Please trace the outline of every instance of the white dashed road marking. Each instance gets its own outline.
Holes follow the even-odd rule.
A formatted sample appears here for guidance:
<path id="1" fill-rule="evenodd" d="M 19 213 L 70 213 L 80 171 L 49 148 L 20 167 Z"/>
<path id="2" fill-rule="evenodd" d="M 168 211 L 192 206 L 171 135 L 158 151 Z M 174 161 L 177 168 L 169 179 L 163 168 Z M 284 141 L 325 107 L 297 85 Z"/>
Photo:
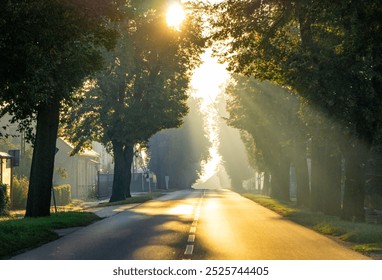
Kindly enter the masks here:
<path id="1" fill-rule="evenodd" d="M 197 236 L 193 235 L 189 235 L 188 240 L 189 243 L 193 243 L 195 241 L 195 237 Z"/>
<path id="2" fill-rule="evenodd" d="M 193 253 L 194 245 L 188 245 L 187 244 L 186 249 L 184 253 L 186 255 L 191 255 Z"/>
<path id="3" fill-rule="evenodd" d="M 189 232 L 192 233 L 196 233 L 196 227 L 192 226 L 194 227 L 191 227 Z"/>
<path id="4" fill-rule="evenodd" d="M 188 236 L 187 245 L 184 254 L 187 255 L 192 255 L 194 249 L 194 245 L 192 243 L 196 242 L 195 241 L 196 235 L 195 235 L 197 227 L 198 220 L 199 220 L 202 202 L 203 198 L 205 194 L 205 192 L 204 190 L 201 197 L 200 197 L 198 205 L 195 212 L 194 219 L 189 232 L 191 234 Z"/>

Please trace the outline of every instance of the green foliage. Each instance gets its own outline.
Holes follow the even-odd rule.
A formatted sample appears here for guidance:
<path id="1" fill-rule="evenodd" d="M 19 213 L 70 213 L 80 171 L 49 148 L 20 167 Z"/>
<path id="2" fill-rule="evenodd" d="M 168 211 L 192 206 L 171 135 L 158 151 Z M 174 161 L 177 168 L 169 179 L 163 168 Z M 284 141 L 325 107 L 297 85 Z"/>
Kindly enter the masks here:
<path id="1" fill-rule="evenodd" d="M 124 7 L 124 18 L 113 26 L 120 35 L 115 48 L 112 52 L 105 52 L 106 69 L 98 73 L 97 77 L 92 82 L 87 92 L 83 93 L 83 101 L 79 106 L 67 107 L 68 114 L 62 120 L 66 124 L 62 132 L 76 145 L 75 152 L 86 146 L 91 145 L 91 141 L 98 141 L 114 152 L 115 166 L 112 200 L 118 200 L 130 195 L 130 176 L 126 175 L 131 166 L 134 145 L 139 144 L 144 146 L 152 135 L 161 130 L 180 126 L 188 111 L 186 102 L 188 97 L 187 93 L 191 75 L 191 71 L 199 62 L 199 56 L 204 46 L 198 13 L 190 13 L 188 19 L 180 32 L 170 28 L 166 25 L 164 10 L 167 5 L 167 1 L 127 1 Z"/>
<path id="2" fill-rule="evenodd" d="M 24 177 L 16 178 L 18 177 L 13 177 L 13 182 L 12 209 L 25 209 L 27 200 L 29 182 L 28 178 Z M 71 201 L 71 186 L 66 184 L 67 185 L 54 186 L 55 195 L 56 201 L 57 206 L 63 206 L 68 205 Z M 53 203 L 53 199 L 52 201 L 51 203 Z"/>
<path id="3" fill-rule="evenodd" d="M 7 185 L 4 184 L 0 184 L 0 216 L 7 215 L 9 210 L 9 198 L 7 188 L 8 188 Z"/>
<path id="4" fill-rule="evenodd" d="M 161 10 L 145 7 L 149 4 L 132 2 L 126 5 L 126 18 L 114 27 L 120 33 L 120 37 L 114 50 L 104 54 L 108 66 L 105 71 L 99 73 L 90 90 L 85 94 L 84 99 L 80 106 L 68 108 L 69 114 L 64 117 L 66 125 L 65 129 L 73 142 L 80 148 L 95 139 L 110 148 L 111 141 L 133 144 L 148 142 L 148 138 L 160 130 L 179 126 L 188 111 L 186 103 L 188 86 L 190 79 L 190 71 L 196 64 L 204 41 L 199 42 L 200 33 L 195 39 L 188 36 L 196 35 L 189 30 L 199 30 L 195 18 L 191 18 L 184 32 L 178 32 L 167 27 Z"/>
<path id="5" fill-rule="evenodd" d="M 356 245 L 352 247 L 354 250 L 359 252 L 368 254 L 372 253 L 376 253 L 381 254 L 382 252 L 382 243 L 368 243 L 370 244 L 366 244 Z"/>
<path id="6" fill-rule="evenodd" d="M 13 178 L 13 182 L 12 191 L 13 191 L 12 198 L 12 208 L 15 209 L 25 209 L 27 201 L 27 197 L 28 191 L 29 181 L 27 177 L 18 177 L 14 176 Z"/>
<path id="7" fill-rule="evenodd" d="M 273 199 L 267 196 L 262 195 L 258 195 L 249 193 L 242 194 L 242 197 L 243 196 L 254 201 L 259 204 L 283 216 L 289 217 L 290 216 L 298 211 L 298 210 L 279 201 L 275 199 Z"/>
<path id="8" fill-rule="evenodd" d="M 88 75 L 102 68 L 102 59 L 99 48 L 104 46 L 111 48 L 115 39 L 115 32 L 105 26 L 107 19 L 104 13 L 112 11 L 108 9 L 102 12 L 99 7 L 106 7 L 108 1 L 103 0 L 97 1 L 97 4 L 85 2 L 92 6 L 87 7 L 84 3 L 78 4 L 74 1 L 69 0 L 63 1 L 55 0 L 13 1 L 1 1 L 2 20 L 0 24 L 0 33 L 4 35 L 0 40 L 0 93 L 1 114 L 7 112 L 14 116 L 11 122 L 20 121 L 20 125 L 29 132 L 27 136 L 31 137 L 31 120 L 34 119 L 37 107 L 41 102 L 48 103 L 54 99 L 69 101 L 73 98 L 72 92 L 81 85 Z"/>
<path id="9" fill-rule="evenodd" d="M 288 218 L 299 223 L 303 225 L 308 226 L 321 233 L 324 234 L 335 236 L 341 239 L 341 240 L 365 245 L 365 244 L 381 242 L 382 234 L 382 226 L 373 224 L 357 223 L 353 222 L 343 221 L 338 217 L 327 215 L 320 213 L 300 210 L 296 212 Z"/>
<path id="10" fill-rule="evenodd" d="M 324 114 L 333 117 L 345 127 L 347 131 L 357 136 L 369 133 L 378 116 L 378 101 L 375 97 L 374 90 L 366 76 L 370 73 L 369 80 L 373 74 L 366 70 L 370 67 L 367 60 L 362 62 L 359 54 L 355 55 L 354 45 L 349 42 L 356 40 L 358 44 L 366 43 L 357 38 L 359 30 L 349 29 L 348 22 L 353 22 L 357 28 L 364 24 L 355 20 L 352 9 L 336 2 L 322 1 L 314 3 L 306 3 L 302 2 L 295 5 L 290 1 L 269 1 L 256 5 L 246 2 L 225 1 L 214 8 L 217 13 L 215 24 L 216 29 L 213 38 L 221 40 L 229 39 L 222 42 L 227 45 L 221 55 L 223 59 L 228 61 L 231 70 L 236 72 L 254 76 L 259 79 L 266 79 L 285 86 L 297 92 Z M 370 124 L 359 127 L 355 124 L 361 121 Z M 233 20 L 241 17 L 240 21 Z"/>
<path id="11" fill-rule="evenodd" d="M 59 167 L 61 168 L 56 169 L 57 174 L 63 179 L 67 179 L 69 175 L 68 176 L 68 172 L 65 168 Z"/>
<path id="12" fill-rule="evenodd" d="M 213 14 L 211 21 L 213 28 L 212 41 L 215 51 L 223 61 L 227 62 L 231 71 L 264 80 L 268 80 L 283 86 L 300 95 L 310 109 L 303 111 L 314 138 L 321 134 L 321 129 L 332 134 L 328 137 L 329 141 L 336 141 L 348 163 L 356 162 L 354 166 L 365 166 L 366 157 L 372 145 L 381 145 L 380 141 L 375 138 L 380 129 L 382 106 L 381 98 L 382 90 L 382 57 L 381 46 L 382 10 L 379 0 L 355 1 L 238 1 L 227 0 L 212 6 L 211 10 Z M 352 171 L 347 174 L 343 208 L 346 217 L 350 219 L 355 216 L 362 221 L 363 205 L 363 169 L 356 172 Z M 322 125 L 322 119 L 330 121 Z M 355 181 L 361 182 L 352 186 Z"/>
<path id="13" fill-rule="evenodd" d="M 374 0 L 348 3 L 332 1 L 309 2 L 273 1 L 255 3 L 248 1 L 225 1 L 213 7 L 214 16 L 213 26 L 216 28 L 212 39 L 219 40 L 225 46 L 224 50 L 217 49 L 223 60 L 228 62 L 232 71 L 272 81 L 287 87 L 304 97 L 307 102 L 317 108 L 325 116 L 331 117 L 342 126 L 343 133 L 349 136 L 347 141 L 354 141 L 358 138 L 371 143 L 376 123 L 380 122 L 381 103 L 378 97 L 381 90 L 381 52 L 376 50 L 380 45 L 379 36 L 372 35 L 382 26 L 380 16 L 382 11 L 378 1 Z"/>
<path id="14" fill-rule="evenodd" d="M 57 239 L 58 235 L 53 230 L 55 229 L 71 227 L 85 226 L 99 219 L 95 214 L 83 212 L 62 212 L 53 214 L 49 217 L 16 219 L 14 220 L 0 221 L 0 258 L 4 258 L 20 252 L 22 250 L 28 249 L 39 246 L 50 241 Z"/>
<path id="15" fill-rule="evenodd" d="M 323 234 L 328 235 L 336 236 L 340 236 L 346 233 L 347 232 L 343 229 L 332 225 L 324 222 L 318 224 L 313 227 L 315 230 Z"/>
<path id="16" fill-rule="evenodd" d="M 7 113 L 12 117 L 11 122 L 18 123 L 19 130 L 25 130 L 27 139 L 34 142 L 34 152 L 30 178 L 30 188 L 26 216 L 44 216 L 49 215 L 50 194 L 52 177 L 54 165 L 55 142 L 59 120 L 60 111 L 62 104 L 71 104 L 75 98 L 74 93 L 96 72 L 103 68 L 102 50 L 113 48 L 117 36 L 116 32 L 110 27 L 110 22 L 118 17 L 119 12 L 115 5 L 120 1 L 99 0 L 95 1 L 53 0 L 11 0 L 0 2 L 0 9 L 2 13 L 0 24 L 0 86 L 0 117 Z M 35 134 L 33 129 L 34 121 L 37 121 Z"/>
<path id="17" fill-rule="evenodd" d="M 299 101 L 296 95 L 274 84 L 267 82 L 261 82 L 251 77 L 247 77 L 239 75 L 233 75 L 231 81 L 226 90 L 226 94 L 228 95 L 227 108 L 229 115 L 227 119 L 228 124 L 240 130 L 248 153 L 252 153 L 252 157 L 257 157 L 251 160 L 252 164 L 257 168 L 261 168 L 272 173 L 273 182 L 273 195 L 287 199 L 286 193 L 289 192 L 289 165 L 294 155 L 298 151 L 305 155 L 304 146 L 295 148 L 294 143 L 297 136 L 305 133 L 305 128 L 298 116 L 298 111 Z M 288 168 L 288 172 L 284 171 Z"/>
<path id="18" fill-rule="evenodd" d="M 267 157 L 270 160 L 278 160 L 275 155 L 279 155 L 281 150 L 285 149 L 288 145 L 293 135 L 294 130 L 290 129 L 297 124 L 292 122 L 292 114 L 297 115 L 298 102 L 295 96 L 289 92 L 273 84 L 266 82 L 261 82 L 251 78 L 235 75 L 233 80 L 227 88 L 226 92 L 229 97 L 227 104 L 227 109 L 230 115 L 227 120 L 228 124 L 251 134 L 255 141 L 263 152 L 272 152 L 275 154 Z"/>
<path id="19" fill-rule="evenodd" d="M 69 204 L 70 202 L 71 204 L 71 186 L 68 184 L 63 184 L 65 185 L 54 186 L 53 189 L 55 193 L 56 205 L 59 206 L 64 206 Z M 53 199 L 52 202 L 50 203 L 53 203 Z"/>

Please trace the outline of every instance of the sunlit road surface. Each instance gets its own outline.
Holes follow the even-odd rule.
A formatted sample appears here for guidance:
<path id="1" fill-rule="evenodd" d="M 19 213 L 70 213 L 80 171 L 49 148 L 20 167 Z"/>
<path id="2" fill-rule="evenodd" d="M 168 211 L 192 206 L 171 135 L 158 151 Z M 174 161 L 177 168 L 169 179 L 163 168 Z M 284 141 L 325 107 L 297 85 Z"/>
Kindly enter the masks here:
<path id="1" fill-rule="evenodd" d="M 326 260 L 369 259 L 364 256 L 342 246 L 330 239 L 315 232 L 285 219 L 279 215 L 237 194 L 227 190 L 206 191 L 202 202 L 203 206 L 200 213 L 200 220 L 198 224 L 194 254 L 193 259 L 215 259 L 222 260 L 227 259 L 242 260 L 246 259 L 263 260 Z"/>
<path id="2" fill-rule="evenodd" d="M 168 194 L 156 200 L 148 202 L 76 231 L 48 244 L 15 257 L 15 259 L 37 259 L 41 260 L 52 259 L 86 259 L 90 260 L 107 259 L 161 260 L 174 259 L 214 259 L 218 260 L 251 259 L 291 260 L 296 259 L 342 259 L 367 259 L 362 255 L 354 252 L 321 235 L 286 220 L 274 213 L 228 190 L 186 190 Z"/>

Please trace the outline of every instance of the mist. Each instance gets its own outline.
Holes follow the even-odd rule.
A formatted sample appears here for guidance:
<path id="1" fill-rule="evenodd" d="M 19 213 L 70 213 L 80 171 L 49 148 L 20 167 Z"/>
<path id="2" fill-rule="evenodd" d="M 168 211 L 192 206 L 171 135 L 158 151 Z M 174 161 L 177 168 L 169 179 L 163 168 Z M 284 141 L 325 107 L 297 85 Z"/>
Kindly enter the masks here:
<path id="1" fill-rule="evenodd" d="M 249 178 L 253 172 L 249 165 L 244 145 L 238 130 L 227 125 L 226 119 L 228 116 L 226 109 L 226 102 L 225 91 L 230 77 L 227 72 L 224 65 L 218 63 L 216 59 L 212 58 L 211 52 L 207 51 L 203 57 L 204 62 L 200 68 L 195 71 L 192 82 L 192 87 L 191 98 L 197 100 L 199 110 L 202 116 L 204 132 L 209 142 L 209 152 L 208 159 L 201 162 L 201 172 L 193 188 L 205 188 L 209 189 L 224 188 L 242 189 L 242 181 Z"/>

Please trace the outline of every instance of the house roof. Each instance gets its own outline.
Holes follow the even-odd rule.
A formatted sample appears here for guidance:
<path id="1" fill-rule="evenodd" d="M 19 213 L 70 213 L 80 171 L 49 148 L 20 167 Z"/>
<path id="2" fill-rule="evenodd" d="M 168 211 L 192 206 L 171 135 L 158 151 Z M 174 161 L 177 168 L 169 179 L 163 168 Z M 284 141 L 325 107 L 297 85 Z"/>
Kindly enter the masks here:
<path id="1" fill-rule="evenodd" d="M 79 156 L 83 156 L 95 158 L 99 158 L 100 156 L 101 155 L 92 149 L 86 149 L 81 152 L 78 153 Z M 61 137 L 59 139 L 64 143 L 72 150 L 74 149 L 74 146 L 70 142 L 65 139 Z"/>
<path id="2" fill-rule="evenodd" d="M 7 153 L 3 152 L 0 152 L 0 158 L 8 158 L 6 159 L 10 158 L 9 159 L 13 157 Z"/>

